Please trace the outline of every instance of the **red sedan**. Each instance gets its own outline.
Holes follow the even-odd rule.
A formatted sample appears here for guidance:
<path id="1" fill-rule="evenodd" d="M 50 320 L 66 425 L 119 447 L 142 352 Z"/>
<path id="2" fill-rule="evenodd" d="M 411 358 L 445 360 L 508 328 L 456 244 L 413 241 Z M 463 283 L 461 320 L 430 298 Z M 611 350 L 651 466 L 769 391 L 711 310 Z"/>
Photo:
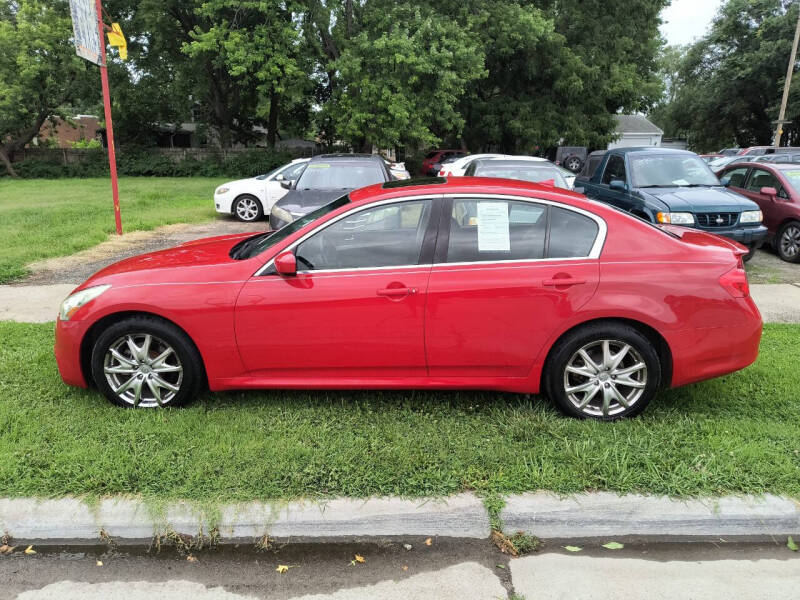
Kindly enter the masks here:
<path id="1" fill-rule="evenodd" d="M 720 172 L 719 177 L 728 179 L 730 188 L 756 202 L 762 211 L 764 224 L 768 230 L 768 239 L 772 244 L 781 259 L 794 263 L 800 262 L 800 164 L 760 163 L 742 163 L 728 166 Z"/>
<path id="2" fill-rule="evenodd" d="M 127 259 L 98 272 L 64 301 L 57 324 L 55 352 L 62 377 L 68 384 L 97 387 L 117 406 L 149 408 L 184 404 L 206 385 L 212 390 L 255 388 L 470 388 L 546 394 L 570 416 L 610 420 L 639 414 L 661 387 L 679 386 L 739 370 L 755 361 L 763 323 L 749 293 L 741 258 L 748 250 L 732 241 L 692 229 L 653 225 L 561 188 L 485 177 L 381 183 L 354 191 L 274 232 L 217 237 Z"/>

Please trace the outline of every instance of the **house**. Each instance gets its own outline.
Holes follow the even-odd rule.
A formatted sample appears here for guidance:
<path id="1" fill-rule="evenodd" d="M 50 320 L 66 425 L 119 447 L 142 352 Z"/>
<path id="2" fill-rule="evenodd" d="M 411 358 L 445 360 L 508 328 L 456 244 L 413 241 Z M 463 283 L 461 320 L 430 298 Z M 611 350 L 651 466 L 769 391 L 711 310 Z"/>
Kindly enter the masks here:
<path id="1" fill-rule="evenodd" d="M 89 115 L 78 115 L 66 120 L 59 117 L 52 117 L 43 124 L 33 145 L 50 145 L 61 148 L 71 148 L 77 142 L 95 139 L 101 140 L 104 130 L 101 126 L 97 116 Z"/>
<path id="2" fill-rule="evenodd" d="M 663 131 L 642 115 L 619 115 L 615 115 L 617 122 L 615 130 L 615 140 L 608 145 L 608 149 L 627 147 L 634 147 L 661 146 Z"/>

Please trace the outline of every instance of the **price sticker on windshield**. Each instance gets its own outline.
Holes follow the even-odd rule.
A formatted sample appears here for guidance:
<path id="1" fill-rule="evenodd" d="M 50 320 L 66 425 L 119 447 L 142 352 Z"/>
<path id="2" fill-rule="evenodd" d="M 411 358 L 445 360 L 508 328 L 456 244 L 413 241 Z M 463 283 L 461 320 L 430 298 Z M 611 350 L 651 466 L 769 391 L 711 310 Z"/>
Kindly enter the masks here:
<path id="1" fill-rule="evenodd" d="M 510 252 L 510 237 L 508 207 L 506 202 L 477 202 L 478 252 Z"/>

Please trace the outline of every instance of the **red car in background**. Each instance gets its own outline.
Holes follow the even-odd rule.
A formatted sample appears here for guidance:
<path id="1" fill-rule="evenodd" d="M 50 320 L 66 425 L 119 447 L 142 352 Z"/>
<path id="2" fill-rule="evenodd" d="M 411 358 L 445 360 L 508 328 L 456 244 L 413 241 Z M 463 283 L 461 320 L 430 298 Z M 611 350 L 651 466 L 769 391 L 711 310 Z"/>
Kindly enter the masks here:
<path id="1" fill-rule="evenodd" d="M 729 188 L 755 201 L 759 206 L 763 214 L 763 222 L 768 230 L 767 240 L 772 244 L 781 259 L 794 263 L 800 262 L 800 164 L 760 163 L 740 163 L 724 168 L 718 175 L 729 179 Z"/>
<path id="2" fill-rule="evenodd" d="M 461 150 L 431 150 L 425 157 L 422 163 L 421 172 L 422 176 L 436 176 L 441 167 L 441 162 L 448 158 L 459 156 L 464 156 L 468 154 L 468 152 Z"/>
<path id="3" fill-rule="evenodd" d="M 212 390 L 267 388 L 376 388 L 481 389 L 546 394 L 565 414 L 608 421 L 640 413 L 661 388 L 684 385 L 743 369 L 756 359 L 763 322 L 750 296 L 742 260 L 747 248 L 717 235 L 675 226 L 657 226 L 575 193 L 551 186 L 504 179 L 460 177 L 432 182 L 395 181 L 355 190 L 274 232 L 214 237 L 123 260 L 96 273 L 64 301 L 57 321 L 55 351 L 61 376 L 69 385 L 96 386 L 112 403 L 125 407 L 179 406 L 193 399 L 205 384 Z"/>

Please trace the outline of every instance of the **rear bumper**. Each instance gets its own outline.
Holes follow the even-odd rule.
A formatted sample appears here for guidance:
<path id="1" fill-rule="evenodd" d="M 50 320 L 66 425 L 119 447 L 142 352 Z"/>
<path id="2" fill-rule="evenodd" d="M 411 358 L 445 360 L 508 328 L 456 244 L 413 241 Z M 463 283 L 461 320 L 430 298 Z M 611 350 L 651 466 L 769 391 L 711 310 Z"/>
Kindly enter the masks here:
<path id="1" fill-rule="evenodd" d="M 741 227 L 722 229 L 701 229 L 703 231 L 726 237 L 746 246 L 758 248 L 763 244 L 767 236 L 767 227 L 761 226 Z"/>
<path id="2" fill-rule="evenodd" d="M 83 373 L 80 348 L 82 340 L 89 326 L 86 321 L 63 321 L 59 318 L 56 323 L 54 352 L 59 372 L 64 382 L 70 385 L 81 387 L 89 387 Z"/>
<path id="3" fill-rule="evenodd" d="M 762 330 L 762 319 L 752 298 L 748 297 L 738 301 L 742 310 L 742 318 L 726 327 L 700 328 L 671 332 L 667 340 L 673 355 L 673 375 L 671 385 L 675 387 L 709 379 L 740 370 L 750 365 L 757 359 Z"/>

